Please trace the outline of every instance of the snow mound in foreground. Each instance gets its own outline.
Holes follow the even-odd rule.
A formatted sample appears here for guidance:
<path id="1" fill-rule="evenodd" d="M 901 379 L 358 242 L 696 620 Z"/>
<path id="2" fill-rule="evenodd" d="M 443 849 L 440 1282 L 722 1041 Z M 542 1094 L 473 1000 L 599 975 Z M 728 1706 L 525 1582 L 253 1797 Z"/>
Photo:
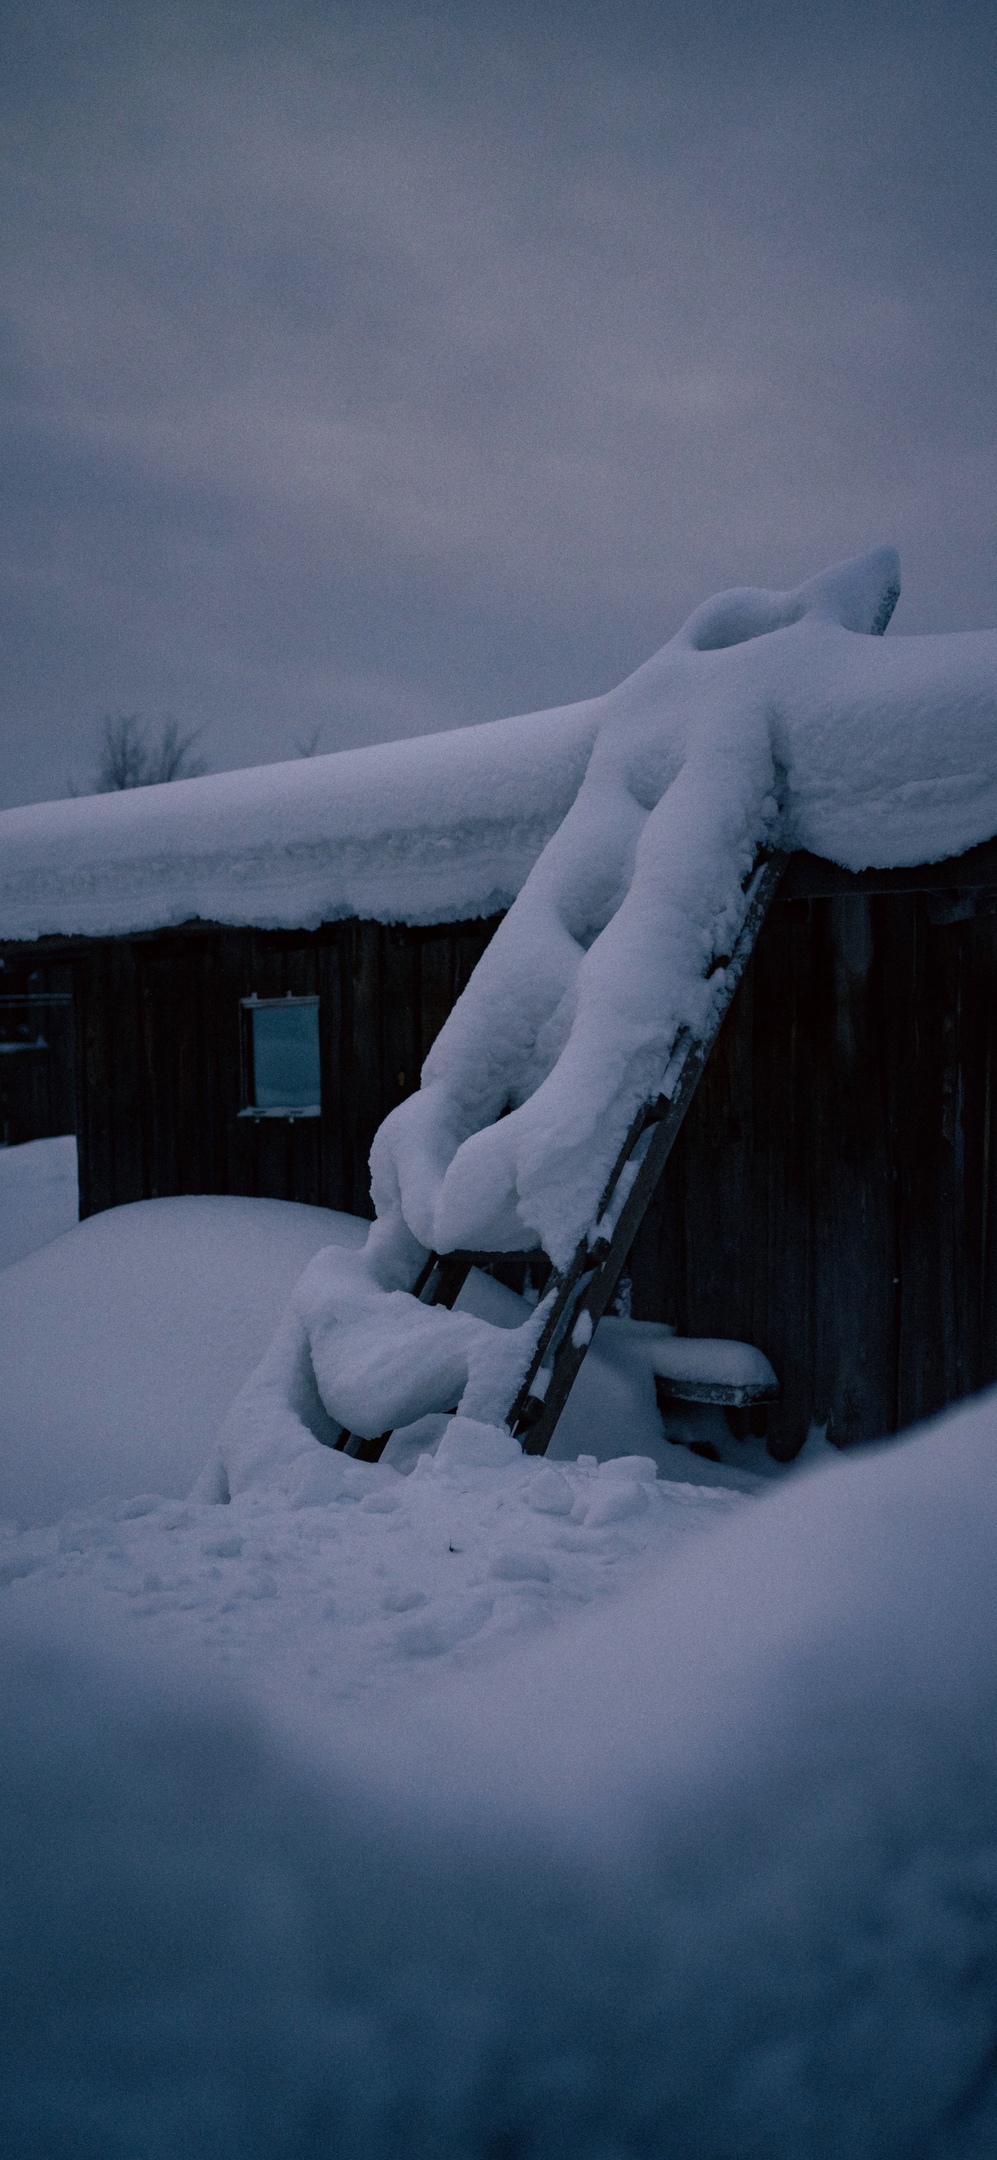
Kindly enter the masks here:
<path id="1" fill-rule="evenodd" d="M 147 1675 L 81 1667 L 76 1646 L 15 1642 L 3 1659 L 5 1900 L 3 2123 L 20 2156 L 211 2153 L 214 2160 L 301 2160 L 334 2151 L 338 2160 L 477 2160 L 498 2154 L 588 2160 L 673 2153 L 709 2160 L 988 2160 L 997 2143 L 997 1608 L 997 1415 L 991 1395 L 909 1441 L 800 1479 L 730 1521 L 631 1599 L 435 1697 L 382 1727 L 338 1725 L 331 1777 L 226 1704 L 172 1693 Z"/>
<path id="2" fill-rule="evenodd" d="M 106 1495 L 125 1497 L 141 1490 L 181 1496 L 199 1474 L 226 1407 L 258 1359 L 299 1275 L 316 1250 L 332 1242 L 362 1244 L 367 1225 L 332 1211 L 277 1201 L 215 1197 L 164 1199 L 125 1206 L 97 1215 L 0 1273 L 0 1518 L 47 1520 Z"/>

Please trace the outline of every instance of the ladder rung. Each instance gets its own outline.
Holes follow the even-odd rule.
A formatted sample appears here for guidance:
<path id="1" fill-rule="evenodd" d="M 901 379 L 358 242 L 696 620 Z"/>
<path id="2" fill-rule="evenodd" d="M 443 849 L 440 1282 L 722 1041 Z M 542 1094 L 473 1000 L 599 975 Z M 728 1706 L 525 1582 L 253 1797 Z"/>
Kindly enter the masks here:
<path id="1" fill-rule="evenodd" d="M 564 1274 L 553 1271 L 547 1294 L 551 1302 L 527 1373 L 508 1414 L 507 1423 L 529 1454 L 545 1453 L 598 1324 L 612 1300 L 631 1247 L 656 1190 L 788 859 L 784 853 L 774 851 L 757 861 L 745 886 L 747 909 L 731 955 L 715 956 L 710 973 L 724 969 L 724 980 L 704 1036 L 680 1030 L 660 1095 L 642 1105 L 635 1115 L 602 1194 L 593 1230 L 582 1238 Z M 471 1268 L 512 1261 L 550 1265 L 543 1251 L 508 1254 L 463 1250 L 441 1255 L 429 1253 L 412 1289 L 420 1301 L 452 1308 Z M 334 1445 L 359 1460 L 377 1461 L 391 1433 L 369 1440 L 345 1431 Z"/>

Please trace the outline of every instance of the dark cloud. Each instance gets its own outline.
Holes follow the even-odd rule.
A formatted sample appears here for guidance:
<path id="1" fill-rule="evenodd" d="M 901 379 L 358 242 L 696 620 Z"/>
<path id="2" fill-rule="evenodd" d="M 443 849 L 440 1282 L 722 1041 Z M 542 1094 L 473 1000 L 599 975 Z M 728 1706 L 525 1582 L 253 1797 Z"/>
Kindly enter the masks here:
<path id="1" fill-rule="evenodd" d="M 105 7 L 27 0 L 5 14 L 4 517 L 0 560 L 6 801 L 58 792 L 90 769 L 99 714 L 117 707 L 204 725 L 216 767 L 287 754 L 321 722 L 323 747 L 408 733 L 597 691 L 646 656 L 705 594 L 730 582 L 793 583 L 833 557 L 888 538 L 900 545 L 907 575 L 898 628 L 968 627 L 997 619 L 993 429 L 997 16 L 983 7 L 630 6 L 551 9 L 365 6 Z"/>

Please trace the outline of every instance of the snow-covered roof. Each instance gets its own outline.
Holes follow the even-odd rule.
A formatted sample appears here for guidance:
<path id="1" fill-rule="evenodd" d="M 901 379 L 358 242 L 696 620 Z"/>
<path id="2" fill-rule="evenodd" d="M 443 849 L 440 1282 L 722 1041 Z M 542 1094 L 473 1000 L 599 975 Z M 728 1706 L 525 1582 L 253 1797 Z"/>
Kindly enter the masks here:
<path id="1" fill-rule="evenodd" d="M 832 569 L 790 593 L 731 591 L 704 603 L 663 650 L 607 695 L 570 706 L 407 741 L 110 795 L 23 807 L 0 814 L 0 939 L 32 939 L 48 934 L 105 936 L 168 927 L 193 918 L 265 928 L 307 928 L 346 916 L 424 924 L 483 916 L 509 906 L 589 777 L 588 794 L 614 795 L 604 746 L 621 770 L 638 741 L 627 786 L 636 801 L 655 802 L 698 739 L 721 795 L 737 797 L 735 773 L 762 734 L 777 777 L 782 845 L 807 848 L 852 870 L 940 861 L 997 835 L 997 632 L 882 639 L 900 584 L 895 551 L 883 549 Z"/>
<path id="2" fill-rule="evenodd" d="M 264 928 L 304 928 L 346 917 L 415 924 L 484 917 L 509 906 L 578 791 L 596 733 L 600 700 L 546 712 L 378 746 L 133 790 L 20 807 L 0 813 L 0 939 L 27 939 L 53 934 L 107 936 L 169 927 L 194 918 Z"/>

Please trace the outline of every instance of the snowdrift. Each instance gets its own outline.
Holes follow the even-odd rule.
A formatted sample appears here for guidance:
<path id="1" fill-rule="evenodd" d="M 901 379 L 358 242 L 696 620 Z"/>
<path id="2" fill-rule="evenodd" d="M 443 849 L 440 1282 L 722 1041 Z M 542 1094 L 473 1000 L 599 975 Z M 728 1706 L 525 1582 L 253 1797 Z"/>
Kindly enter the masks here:
<path id="1" fill-rule="evenodd" d="M 0 1518 L 47 1520 L 108 1494 L 124 1498 L 142 1490 L 182 1496 L 200 1473 L 227 1405 L 259 1357 L 300 1272 L 315 1251 L 333 1241 L 362 1245 L 366 1226 L 332 1211 L 269 1200 L 215 1197 L 166 1199 L 125 1206 L 91 1218 L 0 1273 Z M 27 1163 L 19 1181 L 38 1188 Z"/>
<path id="2" fill-rule="evenodd" d="M 233 1397 L 254 1370 L 282 1307 L 292 1308 L 263 1367 L 285 1376 L 284 1345 L 298 1336 L 291 1303 L 303 1268 L 321 1252 L 320 1279 L 364 1244 L 369 1225 L 357 1217 L 292 1203 L 216 1196 L 178 1198 L 131 1204 L 93 1217 L 0 1273 L 0 1521 L 53 1522 L 67 1511 L 144 1494 L 184 1498 L 208 1467 L 207 1490 L 217 1483 L 216 1431 Z M 696 1475 L 697 1483 L 753 1489 L 768 1466 L 756 1451 L 728 1447 L 735 1461 L 729 1468 L 698 1463 L 664 1441 L 654 1395 L 652 1356 L 671 1331 L 619 1321 L 606 1323 L 558 1437 L 557 1456 L 644 1454 L 670 1477 Z M 305 1403 L 311 1426 L 288 1417 L 283 1391 L 257 1388 L 255 1422 L 225 1455 L 227 1490 L 270 1494 L 331 1473 L 328 1447 L 318 1444 L 313 1428 L 326 1423 L 313 1385 Z M 73 1142 L 31 1143 L 17 1152 L 16 1189 L 22 1203 L 14 1227 L 31 1243 L 52 1223 L 52 1166 L 58 1206 L 67 1209 L 64 1171 Z M 488 1340 L 518 1329 L 529 1310 L 512 1292 L 476 1273 L 459 1300 L 460 1318 Z M 406 1471 L 438 1445 L 446 1419 L 431 1417 L 398 1434 L 388 1460 Z"/>
<path id="3" fill-rule="evenodd" d="M 0 1271 L 71 1229 L 78 1219 L 78 1178 L 75 1134 L 0 1148 Z"/>
<path id="4" fill-rule="evenodd" d="M 340 2160 L 475 2160 L 504 2152 L 576 2160 L 672 2153 L 708 2160 L 985 2160 L 997 2142 L 997 1615 L 997 1411 L 991 1395 L 907 1441 L 799 1479 L 730 1520 L 631 1599 L 416 1703 L 407 1718 L 338 1720 L 323 1759 L 303 1734 L 263 1728 L 231 1701 L 115 1663 L 100 1645 L 14 1637 L 3 1655 L 5 1901 L 3 2123 L 19 2155 L 203 2152 L 222 2160 L 335 2152 Z"/>

